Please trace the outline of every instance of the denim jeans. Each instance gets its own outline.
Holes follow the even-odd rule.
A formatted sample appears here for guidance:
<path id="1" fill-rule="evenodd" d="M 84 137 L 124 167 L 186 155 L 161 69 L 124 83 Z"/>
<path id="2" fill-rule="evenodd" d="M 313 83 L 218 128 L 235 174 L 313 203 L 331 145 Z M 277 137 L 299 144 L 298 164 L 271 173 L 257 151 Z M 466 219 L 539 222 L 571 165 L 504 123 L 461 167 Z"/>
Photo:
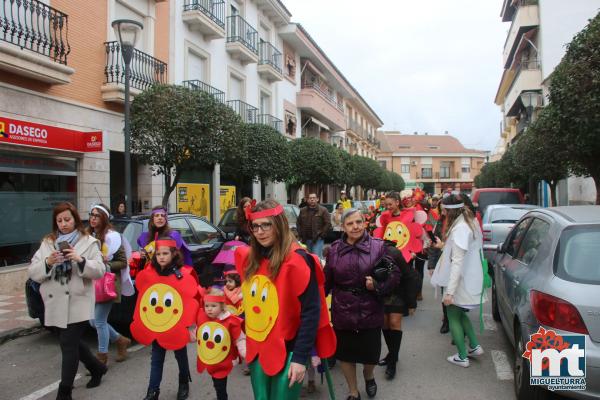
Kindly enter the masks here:
<path id="1" fill-rule="evenodd" d="M 322 239 L 318 239 L 314 241 L 312 240 L 307 240 L 306 242 L 307 248 L 309 252 L 314 254 L 321 258 L 322 258 L 323 249 L 324 245 L 324 240 Z"/>
<path id="2" fill-rule="evenodd" d="M 94 319 L 90 321 L 90 325 L 96 328 L 98 339 L 98 353 L 107 353 L 108 351 L 109 341 L 112 342 L 116 341 L 120 335 L 107 321 L 113 302 L 95 303 Z"/>
<path id="3" fill-rule="evenodd" d="M 167 349 L 162 348 L 155 340 L 152 344 L 151 365 L 149 389 L 159 389 L 162 379 L 164 362 Z M 176 360 L 179 368 L 179 382 L 186 382 L 191 381 L 187 351 L 187 345 L 182 348 L 174 351 Z"/>

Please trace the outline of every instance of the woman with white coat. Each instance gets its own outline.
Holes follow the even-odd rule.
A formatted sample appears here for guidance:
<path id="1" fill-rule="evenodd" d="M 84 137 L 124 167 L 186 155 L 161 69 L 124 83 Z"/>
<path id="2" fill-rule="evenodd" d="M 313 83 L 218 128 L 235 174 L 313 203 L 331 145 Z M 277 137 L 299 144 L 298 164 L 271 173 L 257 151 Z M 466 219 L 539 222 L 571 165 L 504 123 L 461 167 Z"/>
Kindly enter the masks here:
<path id="1" fill-rule="evenodd" d="M 100 385 L 102 376 L 106 373 L 107 369 L 92 353 L 82 339 L 82 334 L 89 325 L 89 320 L 93 318 L 95 299 L 94 285 L 93 280 L 101 278 L 106 273 L 98 240 L 86 234 L 77 210 L 73 204 L 65 202 L 57 205 L 53 211 L 52 232 L 43 239 L 39 249 L 32 258 L 28 271 L 30 278 L 40 284 L 40 292 L 45 306 L 44 321 L 45 326 L 58 328 L 60 345 L 62 355 L 61 378 L 58 390 L 57 400 L 71 399 L 71 391 L 80 360 L 90 372 L 91 378 L 86 387 L 91 388 Z"/>
<path id="2" fill-rule="evenodd" d="M 447 306 L 450 333 L 459 352 L 446 358 L 450 363 L 464 367 L 469 367 L 469 357 L 479 356 L 485 352 L 479 343 L 467 312 L 480 307 L 486 299 L 483 290 L 483 272 L 481 259 L 482 235 L 480 228 L 471 210 L 465 206 L 464 200 L 460 194 L 446 196 L 442 201 L 442 212 L 445 216 L 447 221 L 443 242 L 438 239 L 434 247 L 443 248 L 442 254 L 432 276 L 431 283 L 444 288 L 443 304 Z M 469 349 L 465 345 L 465 334 L 469 341 Z"/>

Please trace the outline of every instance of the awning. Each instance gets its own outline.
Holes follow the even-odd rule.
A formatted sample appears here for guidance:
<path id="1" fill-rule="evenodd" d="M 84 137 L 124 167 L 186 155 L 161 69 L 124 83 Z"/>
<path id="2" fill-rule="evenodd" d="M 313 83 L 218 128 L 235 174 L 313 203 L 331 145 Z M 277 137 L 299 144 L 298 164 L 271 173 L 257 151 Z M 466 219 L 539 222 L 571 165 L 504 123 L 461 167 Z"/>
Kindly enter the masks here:
<path id="1" fill-rule="evenodd" d="M 522 35 L 515 52 L 514 56 L 513 56 L 511 65 L 509 69 L 515 68 L 521 61 L 521 55 L 526 48 L 531 48 L 535 51 L 529 42 L 533 42 L 533 38 L 539 29 L 537 27 L 526 32 Z M 538 57 L 537 53 L 535 59 Z"/>
<path id="2" fill-rule="evenodd" d="M 331 131 L 331 129 L 325 124 L 320 121 L 314 117 L 311 117 L 311 122 L 326 130 Z"/>

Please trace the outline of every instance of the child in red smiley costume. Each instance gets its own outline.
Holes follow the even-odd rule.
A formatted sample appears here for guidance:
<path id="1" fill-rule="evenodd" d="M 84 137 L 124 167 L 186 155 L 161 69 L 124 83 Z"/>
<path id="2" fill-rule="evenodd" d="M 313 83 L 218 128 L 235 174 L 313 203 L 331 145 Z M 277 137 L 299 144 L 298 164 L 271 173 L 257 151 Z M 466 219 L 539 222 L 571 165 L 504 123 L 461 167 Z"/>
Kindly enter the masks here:
<path id="1" fill-rule="evenodd" d="M 252 235 L 249 247 L 235 249 L 236 268 L 241 277 L 245 312 L 245 326 L 247 338 L 247 359 L 250 369 L 255 400 L 284 399 L 293 400 L 299 398 L 301 386 L 311 354 L 312 349 L 316 348 L 318 356 L 323 359 L 333 356 L 336 346 L 335 334 L 330 324 L 324 294 L 324 274 L 316 258 L 302 250 L 293 237 L 281 205 L 273 200 L 266 200 L 252 207 L 247 216 Z"/>
<path id="2" fill-rule="evenodd" d="M 136 286 L 139 292 L 130 329 L 133 337 L 142 345 L 152 345 L 152 352 L 150 378 L 147 394 L 144 400 L 158 400 L 166 350 L 174 350 L 179 368 L 179 385 L 177 400 L 183 400 L 188 397 L 190 376 L 186 345 L 190 340 L 189 328 L 195 324 L 199 305 L 198 282 L 192 267 L 184 266 L 182 257 L 177 248 L 176 241 L 169 237 L 161 237 L 156 242 L 156 250 L 149 265 L 136 276 Z"/>

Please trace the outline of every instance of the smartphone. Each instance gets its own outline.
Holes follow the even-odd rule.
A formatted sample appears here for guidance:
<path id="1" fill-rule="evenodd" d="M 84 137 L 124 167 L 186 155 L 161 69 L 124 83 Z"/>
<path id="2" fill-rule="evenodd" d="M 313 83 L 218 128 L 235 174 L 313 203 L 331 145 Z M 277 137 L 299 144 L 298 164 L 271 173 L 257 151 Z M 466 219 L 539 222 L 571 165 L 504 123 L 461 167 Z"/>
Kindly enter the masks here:
<path id="1" fill-rule="evenodd" d="M 65 250 L 69 249 L 71 248 L 70 244 L 66 241 L 62 241 L 58 243 L 59 250 L 64 254 Z"/>

